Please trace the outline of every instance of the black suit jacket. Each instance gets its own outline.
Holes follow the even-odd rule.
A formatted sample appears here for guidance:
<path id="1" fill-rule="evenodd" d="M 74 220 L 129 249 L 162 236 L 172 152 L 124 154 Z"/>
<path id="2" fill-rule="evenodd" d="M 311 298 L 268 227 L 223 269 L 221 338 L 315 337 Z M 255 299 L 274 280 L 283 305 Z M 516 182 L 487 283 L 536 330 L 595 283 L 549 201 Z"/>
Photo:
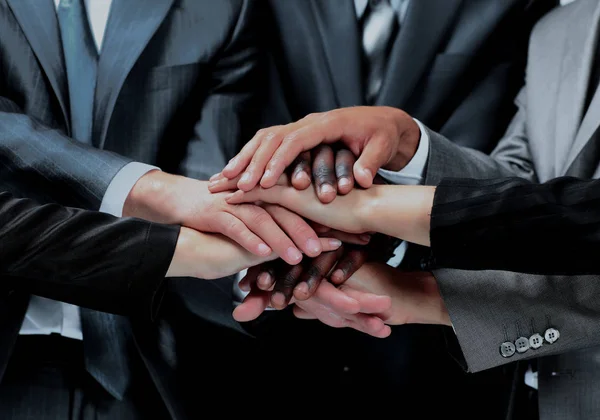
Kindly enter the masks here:
<path id="1" fill-rule="evenodd" d="M 108 214 L 65 207 L 54 204 L 39 205 L 28 199 L 17 199 L 6 193 L 0 193 L 0 236 L 2 240 L 0 251 L 0 273 L 3 290 L 19 290 L 68 302 L 77 302 L 102 311 L 126 314 L 130 313 L 136 308 L 147 312 L 156 310 L 154 301 L 172 259 L 180 227 L 156 224 L 133 218 L 116 218 Z"/>
<path id="2" fill-rule="evenodd" d="M 98 209 L 110 181 L 123 166 L 134 160 L 160 166 L 163 170 L 203 179 L 221 170 L 226 161 L 238 151 L 244 135 L 245 119 L 251 117 L 253 95 L 263 74 L 259 68 L 259 53 L 253 32 L 256 8 L 253 0 L 115 0 L 112 5 L 100 56 L 95 99 L 92 144 L 82 144 L 71 139 L 68 86 L 56 15 L 52 1 L 22 0 L 0 0 L 0 179 L 3 189 L 19 197 L 30 197 L 41 203 L 53 203 L 93 210 Z M 231 317 L 232 279 L 223 282 L 169 281 L 167 295 L 180 300 L 170 308 L 186 309 L 217 322 L 238 328 Z M 159 367 L 161 355 L 153 337 L 159 334 L 151 326 L 135 324 L 135 341 L 173 416 L 181 415 L 174 387 L 166 383 L 170 365 Z M 24 291 L 0 290 L 0 367 L 5 365 L 27 306 L 29 290 Z M 79 295 L 73 297 L 73 303 L 101 307 L 102 301 L 88 302 Z"/>
<path id="3" fill-rule="evenodd" d="M 432 264 L 439 267 L 478 270 L 493 269 L 538 274 L 600 274 L 600 181 L 563 177 L 541 184 L 532 184 L 522 179 L 482 180 L 451 179 L 445 180 L 437 187 L 431 219 Z"/>

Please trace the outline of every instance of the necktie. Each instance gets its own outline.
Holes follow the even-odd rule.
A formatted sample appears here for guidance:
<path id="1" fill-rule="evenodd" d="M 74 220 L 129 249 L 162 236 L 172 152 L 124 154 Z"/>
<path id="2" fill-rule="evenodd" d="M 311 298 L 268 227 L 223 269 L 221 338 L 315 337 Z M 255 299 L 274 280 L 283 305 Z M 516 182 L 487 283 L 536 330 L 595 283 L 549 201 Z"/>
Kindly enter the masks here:
<path id="1" fill-rule="evenodd" d="M 372 104 L 375 100 L 380 90 L 385 73 L 386 66 L 389 50 L 390 42 L 398 28 L 398 20 L 397 15 L 388 0 L 370 0 L 363 19 L 363 23 L 362 44 L 366 67 L 366 88 L 365 97 L 368 104 Z"/>
<path id="2" fill-rule="evenodd" d="M 64 56 L 67 73 L 69 92 L 72 132 L 72 137 L 82 142 L 91 144 L 94 96 L 96 82 L 98 55 L 96 46 L 91 33 L 83 0 L 61 0 L 57 12 L 63 47 Z"/>
<path id="3" fill-rule="evenodd" d="M 61 35 L 68 82 L 71 115 L 72 137 L 77 140 L 88 144 L 92 143 L 93 107 L 97 73 L 98 52 L 91 33 L 83 0 L 61 0 L 57 12 Z M 127 357 L 127 348 L 128 338 L 131 334 L 130 327 L 127 319 L 119 316 L 95 311 L 82 307 L 80 311 L 84 346 L 85 365 L 88 372 L 115 398 L 122 399 L 128 386 L 131 374 Z"/>

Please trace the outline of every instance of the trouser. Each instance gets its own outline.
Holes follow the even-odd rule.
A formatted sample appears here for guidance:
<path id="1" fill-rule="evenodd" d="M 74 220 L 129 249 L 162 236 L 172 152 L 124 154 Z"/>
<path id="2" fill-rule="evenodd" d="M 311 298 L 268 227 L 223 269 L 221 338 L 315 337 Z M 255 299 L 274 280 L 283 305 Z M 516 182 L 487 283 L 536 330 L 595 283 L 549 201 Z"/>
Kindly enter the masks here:
<path id="1" fill-rule="evenodd" d="M 0 386 L 0 419 L 5 420 L 76 420 L 105 420 L 165 419 L 169 419 L 160 397 L 140 359 L 135 362 L 132 384 L 122 401 L 115 399 L 85 370 L 84 363 L 82 342 L 54 335 L 48 336 L 19 336 Z"/>

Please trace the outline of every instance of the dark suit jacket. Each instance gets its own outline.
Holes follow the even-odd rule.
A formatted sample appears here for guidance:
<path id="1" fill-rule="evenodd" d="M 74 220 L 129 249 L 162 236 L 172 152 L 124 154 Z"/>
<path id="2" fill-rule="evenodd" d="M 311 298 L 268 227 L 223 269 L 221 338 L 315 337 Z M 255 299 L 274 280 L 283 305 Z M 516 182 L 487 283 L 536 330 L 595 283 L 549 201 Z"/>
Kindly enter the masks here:
<path id="1" fill-rule="evenodd" d="M 432 264 L 437 267 L 476 270 L 502 270 L 536 274 L 600 274 L 600 265 L 598 257 L 600 253 L 600 181 L 579 180 L 575 178 L 563 177 L 540 184 L 532 184 L 520 178 L 489 180 L 447 179 L 437 187 L 431 218 L 431 230 Z"/>
<path id="2" fill-rule="evenodd" d="M 390 51 L 385 79 L 375 104 L 401 108 L 414 117 L 444 133 L 456 143 L 487 152 L 491 151 L 515 111 L 512 101 L 522 83 L 528 35 L 533 23 L 556 2 L 552 1 L 504 0 L 411 0 L 405 18 Z M 271 0 L 270 4 L 276 33 L 271 33 L 272 26 L 267 26 L 273 59 L 280 81 L 273 77 L 271 105 L 266 111 L 268 123 L 286 123 L 312 113 L 348 106 L 365 105 L 362 65 L 361 36 L 353 0 L 322 1 L 318 0 Z"/>
<path id="3" fill-rule="evenodd" d="M 154 299 L 171 262 L 179 232 L 179 227 L 162 225 L 131 218 L 116 218 L 107 214 L 64 207 L 54 204 L 39 205 L 28 199 L 16 199 L 7 193 L 0 193 L 0 236 L 2 240 L 0 251 L 0 272 L 3 290 L 20 290 L 69 302 L 74 301 L 108 312 L 128 314 L 135 308 L 149 310 L 156 309 Z"/>
<path id="4" fill-rule="evenodd" d="M 259 85 L 258 52 L 252 30 L 256 9 L 253 0 L 115 0 L 112 6 L 100 56 L 94 110 L 92 145 L 81 144 L 70 139 L 69 95 L 60 37 L 53 2 L 32 0 L 0 0 L 0 179 L 4 190 L 39 201 L 97 210 L 112 178 L 127 163 L 134 160 L 160 166 L 163 170 L 203 179 L 221 169 L 227 160 L 239 150 L 244 134 L 245 118 L 251 116 L 252 93 Z M 224 283 L 173 281 L 168 283 L 169 294 L 181 300 L 174 308 L 187 308 L 200 315 L 212 316 L 211 320 L 238 327 L 231 317 L 232 284 L 230 279 Z M 0 291 L 0 374 L 5 365 L 27 306 L 27 291 Z M 169 366 L 157 367 L 161 355 L 150 337 L 157 329 L 137 327 L 134 332 L 135 341 L 173 416 L 181 415 L 175 388 L 165 382 Z M 78 295 L 73 304 L 89 304 Z"/>

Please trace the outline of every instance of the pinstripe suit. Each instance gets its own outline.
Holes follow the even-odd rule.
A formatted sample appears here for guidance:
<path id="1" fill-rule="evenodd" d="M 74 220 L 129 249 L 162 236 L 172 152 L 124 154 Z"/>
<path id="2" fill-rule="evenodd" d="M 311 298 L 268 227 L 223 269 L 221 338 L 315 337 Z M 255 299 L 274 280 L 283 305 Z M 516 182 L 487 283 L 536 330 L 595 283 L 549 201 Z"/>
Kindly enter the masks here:
<path id="1" fill-rule="evenodd" d="M 39 201 L 97 210 L 112 178 L 127 162 L 136 161 L 157 165 L 166 171 L 204 179 L 221 169 L 227 160 L 239 150 L 246 118 L 251 116 L 252 92 L 258 87 L 258 54 L 250 28 L 255 10 L 252 0 L 231 0 L 215 2 L 211 0 L 114 0 L 99 60 L 93 120 L 92 146 L 71 141 L 68 87 L 58 26 L 52 0 L 0 0 L 0 181 L 4 190 Z M 154 339 L 162 334 L 141 321 L 132 328 L 136 344 L 158 387 L 171 416 L 183 416 L 174 385 L 165 383 L 171 376 L 167 365 L 162 362 Z M 229 315 L 231 308 L 231 281 L 220 283 L 199 282 L 185 286 L 185 294 L 196 295 L 188 306 L 198 314 L 211 316 L 214 321 L 234 324 Z M 29 299 L 26 293 L 0 289 L 0 379 L 5 368 Z M 174 282 L 171 288 L 176 296 L 180 283 Z"/>

